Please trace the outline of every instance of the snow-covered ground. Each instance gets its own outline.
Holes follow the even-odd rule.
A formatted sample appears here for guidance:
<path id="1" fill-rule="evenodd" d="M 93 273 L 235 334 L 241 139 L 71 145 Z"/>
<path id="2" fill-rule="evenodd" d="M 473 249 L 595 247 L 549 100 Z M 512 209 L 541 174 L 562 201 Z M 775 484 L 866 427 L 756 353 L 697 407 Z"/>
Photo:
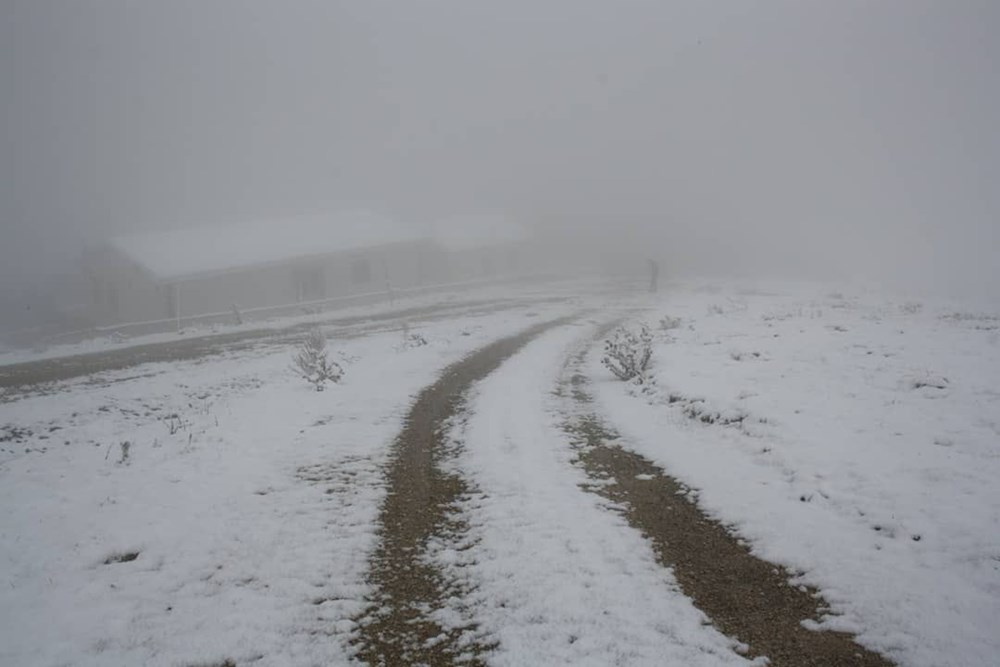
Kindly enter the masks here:
<path id="1" fill-rule="evenodd" d="M 699 491 L 700 504 L 751 541 L 755 553 L 802 573 L 801 580 L 820 588 L 834 610 L 821 627 L 858 632 L 862 642 L 911 667 L 995 665 L 1000 653 L 1000 384 L 1000 308 L 888 299 L 866 292 L 835 292 L 788 286 L 762 291 L 703 285 L 672 289 L 644 315 L 655 332 L 652 384 L 641 390 L 611 379 L 595 348 L 588 363 L 601 409 L 631 447 Z M 665 316 L 679 319 L 662 327 L 657 321 Z"/>
<path id="2" fill-rule="evenodd" d="M 461 627 L 476 621 L 486 632 L 486 642 L 499 642 L 490 664 L 509 666 L 528 665 L 751 665 L 733 650 L 734 643 L 718 632 L 679 590 L 670 573 L 656 563 L 652 547 L 599 497 L 580 488 L 591 481 L 573 462 L 575 454 L 564 426 L 563 402 L 553 395 L 566 358 L 577 345 L 593 337 L 593 325 L 561 328 L 538 339 L 478 386 L 470 400 L 466 417 L 451 432 L 464 448 L 452 465 L 475 489 L 460 508 L 471 529 L 458 542 L 433 545 L 432 558 L 473 593 L 440 616 L 443 624 L 454 618 Z"/>
<path id="3" fill-rule="evenodd" d="M 343 382 L 319 394 L 289 371 L 290 347 L 259 356 L 246 353 L 168 364 L 152 364 L 104 375 L 98 385 L 79 380 L 64 383 L 58 392 L 0 404 L 0 665 L 190 665 L 224 661 L 278 665 L 344 664 L 349 657 L 345 644 L 353 629 L 348 619 L 363 605 L 365 564 L 373 544 L 377 512 L 383 494 L 381 468 L 413 394 L 434 380 L 441 368 L 487 342 L 530 326 L 543 314 L 529 309 L 442 322 L 410 331 L 426 337 L 427 346 L 403 347 L 400 331 L 332 345 L 347 373 Z M 549 306 L 544 317 L 563 315 L 568 309 Z"/>
<path id="4" fill-rule="evenodd" d="M 298 325 L 323 322 L 334 319 L 351 318 L 363 319 L 369 316 L 383 316 L 390 313 L 423 308 L 437 308 L 468 303 L 539 297 L 574 296 L 582 292 L 589 293 L 607 286 L 605 281 L 539 279 L 493 284 L 472 283 L 419 290 L 398 290 L 391 301 L 387 295 L 376 302 L 350 305 L 350 298 L 345 298 L 346 305 L 310 308 L 309 304 L 303 304 L 301 314 L 259 318 L 248 312 L 243 323 L 237 325 L 234 314 L 229 322 L 206 323 L 186 320 L 178 332 L 169 321 L 164 323 L 165 331 L 132 335 L 130 325 L 78 333 L 86 338 L 76 342 L 45 345 L 40 342 L 35 349 L 10 346 L 0 342 L 0 366 L 5 365 L 52 359 L 82 354 L 122 350 L 133 346 L 182 341 L 222 334 L 237 334 L 265 330 L 278 330 Z"/>
<path id="5" fill-rule="evenodd" d="M 614 380 L 600 364 L 600 343 L 594 343 L 583 367 L 592 378 L 593 405 L 632 447 L 696 490 L 703 508 L 740 531 L 760 556 L 786 565 L 823 592 L 834 611 L 821 626 L 848 630 L 905 667 L 996 665 L 1000 639 L 1000 309 L 914 301 L 818 286 L 777 286 L 765 290 L 688 284 L 595 313 L 592 320 L 546 332 L 477 386 L 453 432 L 464 446 L 451 465 L 475 491 L 461 507 L 470 529 L 463 544 L 435 541 L 428 557 L 472 589 L 439 615 L 442 622 L 475 620 L 499 649 L 486 658 L 494 664 L 747 664 L 679 591 L 644 539 L 599 497 L 578 487 L 584 480 L 561 429 L 567 402 L 553 394 L 567 358 L 600 323 L 644 308 L 656 338 L 650 384 L 638 387 Z M 12 395 L 0 408 L 0 665 L 188 665 L 211 664 L 324 665 L 349 663 L 353 616 L 365 606 L 367 559 L 373 548 L 387 454 L 412 398 L 448 364 L 491 341 L 587 305 L 579 302 L 455 318 L 415 328 L 430 344 L 404 347 L 400 330 L 330 343 L 347 372 L 344 382 L 318 394 L 289 371 L 290 348 L 265 347 L 175 363 L 155 363 L 59 383 L 44 393 Z"/>

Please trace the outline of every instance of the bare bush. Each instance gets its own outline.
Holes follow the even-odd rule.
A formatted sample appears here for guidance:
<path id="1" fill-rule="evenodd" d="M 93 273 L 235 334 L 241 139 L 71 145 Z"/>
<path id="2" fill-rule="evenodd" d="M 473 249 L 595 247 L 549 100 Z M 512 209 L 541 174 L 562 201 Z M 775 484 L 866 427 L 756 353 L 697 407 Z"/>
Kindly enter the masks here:
<path id="1" fill-rule="evenodd" d="M 615 330 L 610 338 L 605 341 L 602 362 L 615 376 L 624 381 L 633 381 L 639 384 L 645 383 L 645 372 L 649 365 L 652 354 L 652 335 L 647 325 L 641 323 L 637 332 L 625 327 L 620 327 Z"/>
<path id="2" fill-rule="evenodd" d="M 404 321 L 402 328 L 402 334 L 403 338 L 402 343 L 396 348 L 401 351 L 428 345 L 427 339 L 420 333 L 412 333 L 408 323 Z"/>
<path id="3" fill-rule="evenodd" d="M 402 345 L 403 349 L 409 349 L 426 346 L 428 345 L 428 341 L 423 335 L 416 333 L 409 335 L 404 341 Z"/>
<path id="4" fill-rule="evenodd" d="M 665 331 L 681 327 L 681 322 L 680 318 L 676 318 L 665 315 L 659 322 L 660 328 Z"/>
<path id="5" fill-rule="evenodd" d="M 182 420 L 178 414 L 174 413 L 166 416 L 163 420 L 167 428 L 170 435 L 174 435 L 182 429 L 186 427 L 187 424 Z"/>
<path id="6" fill-rule="evenodd" d="M 318 327 L 311 330 L 307 335 L 293 357 L 292 370 L 298 375 L 314 385 L 316 391 L 323 391 L 327 382 L 339 382 L 343 375 L 343 369 L 338 363 L 329 359 L 327 355 L 326 344 L 326 338 Z"/>

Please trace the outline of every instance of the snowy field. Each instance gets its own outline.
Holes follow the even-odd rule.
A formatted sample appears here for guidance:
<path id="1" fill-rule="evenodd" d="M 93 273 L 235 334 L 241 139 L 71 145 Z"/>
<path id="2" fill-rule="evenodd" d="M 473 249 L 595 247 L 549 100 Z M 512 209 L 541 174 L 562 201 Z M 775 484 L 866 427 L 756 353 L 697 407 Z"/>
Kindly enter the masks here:
<path id="1" fill-rule="evenodd" d="M 564 401 L 553 395 L 567 356 L 592 338 L 595 327 L 589 323 L 556 330 L 533 343 L 476 388 L 463 421 L 453 430 L 452 437 L 467 444 L 453 466 L 471 481 L 476 489 L 462 509 L 473 527 L 462 543 L 434 545 L 433 557 L 450 573 L 474 591 L 460 606 L 441 614 L 445 626 L 453 614 L 460 624 L 476 621 L 499 646 L 490 663 L 513 667 L 520 665 L 685 665 L 702 667 L 752 664 L 732 650 L 735 643 L 719 633 L 678 589 L 669 572 L 657 565 L 651 546 L 599 497 L 582 491 L 589 478 L 574 462 L 570 435 L 562 429 Z"/>
<path id="2" fill-rule="evenodd" d="M 784 565 L 822 593 L 833 608 L 819 627 L 847 630 L 903 667 L 987 667 L 1000 649 L 1000 308 L 891 298 L 868 291 L 781 285 L 761 289 L 691 283 L 613 303 L 593 299 L 459 318 L 414 327 L 428 345 L 405 344 L 401 330 L 330 343 L 346 374 L 343 382 L 317 393 L 289 370 L 290 347 L 141 366 L 60 383 L 51 394 L 15 396 L 0 406 L 0 665 L 68 665 L 349 665 L 353 621 L 365 605 L 367 559 L 374 549 L 387 455 L 413 397 L 449 364 L 488 343 L 546 320 L 587 309 L 585 317 L 540 336 L 475 387 L 451 433 L 463 447 L 448 465 L 476 490 L 458 508 L 470 528 L 464 543 L 433 542 L 426 557 L 450 576 L 463 579 L 472 593 L 438 613 L 441 624 L 475 622 L 497 649 L 485 658 L 495 665 L 552 664 L 750 664 L 677 588 L 670 571 L 659 566 L 647 541 L 604 501 L 581 488 L 587 481 L 562 427 L 568 407 L 555 393 L 571 354 L 590 349 L 584 363 L 599 412 L 630 447 L 697 491 L 700 506 L 745 537 L 759 556 Z M 599 324 L 649 322 L 655 347 L 648 383 L 639 386 L 616 381 L 600 363 Z"/>
<path id="3" fill-rule="evenodd" d="M 633 448 L 697 490 L 701 506 L 749 539 L 756 554 L 801 573 L 801 581 L 820 589 L 835 612 L 821 626 L 858 633 L 860 641 L 905 665 L 925 667 L 996 665 L 1000 651 L 1000 308 L 890 299 L 876 294 L 782 286 L 760 291 L 704 286 L 671 291 L 646 317 L 654 332 L 653 384 L 637 390 L 610 379 L 596 352 L 590 356 L 589 371 L 597 380 L 599 402 L 609 420 Z"/>
<path id="4" fill-rule="evenodd" d="M 450 321 L 410 331 L 425 337 L 427 346 L 404 346 L 401 331 L 330 345 L 346 371 L 344 382 L 318 393 L 289 370 L 291 347 L 262 356 L 234 356 L 171 364 L 153 364 L 104 375 L 99 386 L 74 380 L 57 393 L 0 404 L 0 645 L 1 665 L 200 665 L 232 659 L 238 664 L 298 665 L 345 664 L 351 616 L 361 611 L 366 560 L 374 539 L 376 514 L 383 494 L 381 468 L 413 394 L 434 380 L 441 368 L 482 345 L 538 322 L 539 313 L 531 309 Z M 545 317 L 564 313 L 550 306 Z M 121 443 L 130 442 L 126 459 Z"/>

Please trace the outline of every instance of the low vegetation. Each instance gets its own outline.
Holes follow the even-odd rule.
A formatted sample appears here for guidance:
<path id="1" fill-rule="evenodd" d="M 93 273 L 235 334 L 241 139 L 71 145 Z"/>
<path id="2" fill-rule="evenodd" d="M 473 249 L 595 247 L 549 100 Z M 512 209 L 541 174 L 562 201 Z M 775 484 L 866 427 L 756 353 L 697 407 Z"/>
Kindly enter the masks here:
<path id="1" fill-rule="evenodd" d="M 616 329 L 604 344 L 604 354 L 602 358 L 602 364 L 606 367 L 618 378 L 623 381 L 642 384 L 646 381 L 645 373 L 649 366 L 652 355 L 652 342 L 653 338 L 648 326 L 641 323 L 636 331 L 623 326 Z"/>
<path id="2" fill-rule="evenodd" d="M 336 362 L 329 359 L 326 347 L 326 339 L 319 327 L 311 329 L 292 358 L 292 370 L 298 375 L 313 385 L 317 391 L 323 391 L 327 382 L 338 383 L 343 376 L 343 368 Z"/>

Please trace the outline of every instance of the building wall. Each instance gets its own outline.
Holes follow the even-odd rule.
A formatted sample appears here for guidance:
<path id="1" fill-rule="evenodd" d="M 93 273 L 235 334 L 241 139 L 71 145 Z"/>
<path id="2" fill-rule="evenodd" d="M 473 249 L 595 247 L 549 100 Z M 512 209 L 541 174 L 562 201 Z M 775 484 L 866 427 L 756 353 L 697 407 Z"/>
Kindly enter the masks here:
<path id="1" fill-rule="evenodd" d="M 291 265 L 283 264 L 183 281 L 165 287 L 176 291 L 181 318 L 214 313 L 226 312 L 235 306 L 241 309 L 281 305 L 295 301 L 295 290 Z M 173 306 L 171 298 L 164 302 L 163 318 L 177 317 L 177 311 Z"/>
<path id="2" fill-rule="evenodd" d="M 88 254 L 85 260 L 85 271 L 90 297 L 92 320 L 97 326 L 129 321 L 144 321 L 162 318 L 166 292 L 139 266 L 111 248 L 102 248 Z"/>
<path id="3" fill-rule="evenodd" d="M 229 311 L 235 306 L 240 309 L 280 306 L 369 293 L 387 292 L 388 286 L 397 289 L 413 287 L 439 282 L 440 262 L 433 247 L 425 242 L 411 242 L 314 258 L 309 258 L 169 283 L 158 284 L 140 267 L 111 248 L 93 254 L 88 262 L 88 279 L 92 284 L 92 309 L 95 323 L 103 325 L 170 319 L 175 318 L 179 307 L 182 318 Z"/>
<path id="4" fill-rule="evenodd" d="M 93 255 L 88 262 L 88 273 L 91 284 L 93 320 L 100 325 L 174 319 L 179 305 L 182 319 L 202 315 L 229 312 L 234 306 L 241 310 L 313 303 L 328 299 L 383 292 L 422 286 L 485 279 L 510 275 L 524 269 L 525 249 L 518 244 L 448 251 L 425 241 L 386 245 L 371 249 L 297 260 L 169 283 L 157 283 L 140 267 L 123 255 L 109 248 Z"/>
<path id="5" fill-rule="evenodd" d="M 241 309 L 280 306 L 298 303 L 309 303 L 361 294 L 386 292 L 389 284 L 396 289 L 421 285 L 422 244 L 409 243 L 384 246 L 367 250 L 293 261 L 179 283 L 182 316 L 224 312 L 235 306 Z"/>
<path id="6" fill-rule="evenodd" d="M 520 244 L 506 244 L 502 245 L 457 250 L 446 253 L 445 263 L 447 267 L 447 282 L 458 282 L 470 280 L 497 278 L 519 273 L 525 270 L 526 249 Z"/>

